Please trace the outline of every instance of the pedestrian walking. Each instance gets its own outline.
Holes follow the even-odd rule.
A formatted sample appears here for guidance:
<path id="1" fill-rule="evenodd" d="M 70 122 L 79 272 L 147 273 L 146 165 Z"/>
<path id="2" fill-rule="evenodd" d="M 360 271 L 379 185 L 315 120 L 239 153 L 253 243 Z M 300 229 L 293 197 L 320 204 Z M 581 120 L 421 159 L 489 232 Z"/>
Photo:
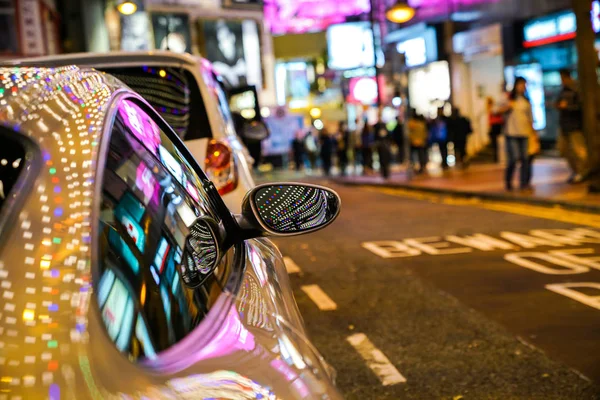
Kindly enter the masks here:
<path id="1" fill-rule="evenodd" d="M 374 126 L 375 136 L 375 146 L 377 150 L 379 158 L 380 167 L 380 171 L 384 179 L 388 178 L 390 174 L 391 152 L 390 148 L 391 146 L 391 140 L 389 132 L 384 122 L 382 121 L 380 116 L 379 120 Z"/>
<path id="2" fill-rule="evenodd" d="M 428 132 L 426 122 L 423 116 L 418 114 L 415 109 L 410 109 L 409 118 L 407 122 L 407 134 L 410 145 L 410 155 L 409 160 L 412 167 L 414 168 L 414 158 L 416 157 L 419 164 L 419 167 L 416 172 L 420 174 L 424 172 L 426 167 L 426 155 Z"/>
<path id="3" fill-rule="evenodd" d="M 336 143 L 338 163 L 340 171 L 340 175 L 345 176 L 348 163 L 348 154 L 350 139 L 351 135 L 347 127 L 347 123 L 344 121 L 339 122 L 339 128 L 336 137 Z"/>
<path id="4" fill-rule="evenodd" d="M 375 136 L 374 137 L 373 127 L 368 124 L 367 120 L 365 120 L 361 135 L 361 149 L 363 169 L 363 175 L 371 171 L 372 171 L 372 155 L 373 147 Z"/>
<path id="5" fill-rule="evenodd" d="M 529 155 L 529 139 L 534 137 L 535 132 L 533 128 L 533 116 L 531 104 L 527 95 L 526 79 L 522 77 L 516 77 L 513 89 L 510 94 L 505 127 L 507 161 L 507 165 L 505 173 L 505 184 L 506 190 L 510 191 L 513 189 L 512 180 L 518 162 L 520 165 L 520 189 L 525 190 L 530 188 L 529 184 L 532 177 Z"/>
<path id="6" fill-rule="evenodd" d="M 311 128 L 306 135 L 304 141 L 304 146 L 311 170 L 311 172 L 317 169 L 317 163 L 319 152 L 319 142 L 317 137 Z"/>
<path id="7" fill-rule="evenodd" d="M 588 153 L 584 135 L 583 136 L 582 114 L 581 101 L 576 82 L 572 77 L 569 70 L 564 69 L 560 71 L 562 86 L 558 99 L 557 106 L 559 113 L 559 118 L 560 132 L 557 143 L 560 153 L 567 161 L 571 170 L 571 175 L 568 181 L 570 183 L 579 183 L 585 180 L 588 174 Z"/>
<path id="8" fill-rule="evenodd" d="M 355 124 L 355 128 L 352 133 L 351 138 L 351 143 L 350 148 L 353 153 L 353 167 L 356 175 L 357 167 L 362 164 L 362 125 L 359 118 L 356 118 Z"/>
<path id="9" fill-rule="evenodd" d="M 447 120 L 443 114 L 443 107 L 438 108 L 438 109 L 436 118 L 431 122 L 430 127 L 430 136 L 432 144 L 436 144 L 438 145 L 441 157 L 441 166 L 444 170 L 448 168 L 447 158 L 448 154 L 448 145 L 447 124 Z"/>
<path id="10" fill-rule="evenodd" d="M 296 133 L 294 138 L 292 142 L 293 157 L 296 171 L 301 171 L 304 165 L 305 141 L 305 134 L 303 130 L 299 129 Z"/>
<path id="11" fill-rule="evenodd" d="M 487 107 L 489 130 L 488 134 L 490 142 L 493 152 L 494 162 L 497 163 L 499 162 L 499 150 L 498 145 L 499 137 L 502 133 L 503 128 L 504 124 L 504 117 L 503 113 L 499 112 L 497 107 L 495 105 L 493 98 L 489 97 L 487 99 Z"/>
<path id="12" fill-rule="evenodd" d="M 331 171 L 332 161 L 332 157 L 334 149 L 334 143 L 333 139 L 325 127 L 319 131 L 320 156 L 324 175 L 329 176 Z"/>
<path id="13" fill-rule="evenodd" d="M 470 120 L 461 114 L 459 109 L 453 106 L 451 116 L 447 120 L 447 128 L 449 141 L 453 141 L 456 163 L 456 165 L 462 168 L 466 168 L 467 164 L 465 159 L 466 155 L 466 148 L 468 137 L 473 131 Z"/>
<path id="14" fill-rule="evenodd" d="M 401 115 L 398 115 L 397 119 L 397 123 L 392 132 L 392 140 L 396 145 L 398 150 L 396 160 L 399 164 L 403 164 L 405 155 L 404 144 L 404 124 Z"/>

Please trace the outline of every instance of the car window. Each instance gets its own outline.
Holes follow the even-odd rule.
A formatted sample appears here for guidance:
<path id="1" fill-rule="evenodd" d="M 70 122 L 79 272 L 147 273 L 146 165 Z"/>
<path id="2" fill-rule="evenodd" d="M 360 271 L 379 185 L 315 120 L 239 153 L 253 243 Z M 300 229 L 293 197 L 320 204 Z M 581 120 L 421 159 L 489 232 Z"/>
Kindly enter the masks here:
<path id="1" fill-rule="evenodd" d="M 22 203 L 22 199 L 30 194 L 42 162 L 42 156 L 36 144 L 27 137 L 20 134 L 8 128 L 0 126 L 0 233 L 7 231 L 6 226 L 12 222 L 15 215 L 18 215 L 18 208 Z M 51 174 L 54 169 L 51 161 L 47 159 L 47 163 Z"/>
<path id="2" fill-rule="evenodd" d="M 23 170 L 26 163 L 26 158 L 28 151 L 25 143 L 19 139 L 16 133 L 12 132 L 5 128 L 1 128 L 0 133 L 0 211 L 3 210 L 6 201 L 8 200 L 12 190 L 20 181 L 23 175 Z"/>
<path id="3" fill-rule="evenodd" d="M 134 101 L 123 99 L 116 109 L 104 172 L 99 219 L 98 255 L 99 271 L 96 290 L 101 314 L 108 334 L 118 349 L 134 360 L 151 359 L 159 352 L 167 349 L 190 333 L 205 317 L 222 291 L 230 270 L 232 252 L 228 253 L 200 287 L 192 289 L 185 285 L 182 277 L 186 272 L 182 260 L 183 248 L 190 227 L 196 218 L 206 215 L 220 221 L 213 211 L 201 184 L 203 177 L 199 177 L 176 146 L 151 117 Z"/>
<path id="4" fill-rule="evenodd" d="M 227 134 L 231 135 L 236 133 L 235 132 L 233 121 L 228 101 L 224 91 L 222 85 L 217 78 L 212 69 L 205 65 L 202 65 L 201 70 L 204 81 L 208 88 L 210 95 L 218 106 L 218 110 L 226 125 L 228 130 Z"/>
<path id="5" fill-rule="evenodd" d="M 188 140 L 213 137 L 207 113 L 197 82 L 190 72 L 180 68 L 149 66 L 141 67 L 103 67 L 99 69 L 116 77 L 125 83 L 150 103 L 153 107 L 177 133 L 184 140 Z"/>

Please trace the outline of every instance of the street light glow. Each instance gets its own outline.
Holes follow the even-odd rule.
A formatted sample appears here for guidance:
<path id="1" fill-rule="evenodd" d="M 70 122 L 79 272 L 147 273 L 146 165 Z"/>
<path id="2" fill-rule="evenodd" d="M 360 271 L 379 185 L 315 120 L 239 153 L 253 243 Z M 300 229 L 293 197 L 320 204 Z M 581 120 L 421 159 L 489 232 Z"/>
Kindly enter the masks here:
<path id="1" fill-rule="evenodd" d="M 135 2 L 133 1 L 125 1 L 117 5 L 117 9 L 121 14 L 126 15 L 130 15 L 136 12 L 137 10 L 137 6 Z"/>
<path id="2" fill-rule="evenodd" d="M 415 9 L 407 4 L 399 0 L 396 4 L 386 11 L 386 17 L 389 21 L 400 24 L 407 22 L 413 18 L 415 14 Z"/>

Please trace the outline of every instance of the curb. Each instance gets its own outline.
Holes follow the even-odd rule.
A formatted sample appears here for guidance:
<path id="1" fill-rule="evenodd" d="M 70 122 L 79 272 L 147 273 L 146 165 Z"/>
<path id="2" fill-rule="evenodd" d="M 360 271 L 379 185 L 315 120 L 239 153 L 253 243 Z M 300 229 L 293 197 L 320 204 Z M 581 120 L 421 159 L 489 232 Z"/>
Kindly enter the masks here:
<path id="1" fill-rule="evenodd" d="M 547 207 L 552 208 L 559 207 L 563 209 L 575 211 L 582 211 L 600 214 L 600 206 L 570 202 L 562 200 L 557 200 L 527 197 L 519 197 L 510 195 L 494 193 L 486 193 L 458 190 L 418 187 L 408 184 L 398 183 L 394 184 L 386 183 L 369 183 L 352 181 L 336 178 L 330 180 L 337 184 L 348 186 L 357 186 L 400 189 L 417 192 L 466 198 L 475 198 L 515 203 L 522 203 Z"/>

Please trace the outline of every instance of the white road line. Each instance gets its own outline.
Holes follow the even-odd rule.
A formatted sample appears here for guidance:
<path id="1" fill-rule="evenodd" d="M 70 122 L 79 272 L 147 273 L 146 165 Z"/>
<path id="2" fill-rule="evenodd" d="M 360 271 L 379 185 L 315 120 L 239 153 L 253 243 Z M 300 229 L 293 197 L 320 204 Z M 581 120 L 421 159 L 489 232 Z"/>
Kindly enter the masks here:
<path id="1" fill-rule="evenodd" d="M 326 311 L 337 310 L 337 304 L 317 285 L 306 285 L 301 287 L 301 288 L 311 299 L 318 307 L 321 310 Z"/>
<path id="2" fill-rule="evenodd" d="M 289 257 L 283 257 L 286 269 L 288 273 L 289 274 L 296 273 L 300 273 L 301 271 L 300 267 Z"/>
<path id="3" fill-rule="evenodd" d="M 357 333 L 350 336 L 346 339 L 357 351 L 363 358 L 366 362 L 368 367 L 375 373 L 385 387 L 386 386 L 407 382 L 406 378 L 402 375 L 382 352 L 374 346 L 364 333 Z"/>

